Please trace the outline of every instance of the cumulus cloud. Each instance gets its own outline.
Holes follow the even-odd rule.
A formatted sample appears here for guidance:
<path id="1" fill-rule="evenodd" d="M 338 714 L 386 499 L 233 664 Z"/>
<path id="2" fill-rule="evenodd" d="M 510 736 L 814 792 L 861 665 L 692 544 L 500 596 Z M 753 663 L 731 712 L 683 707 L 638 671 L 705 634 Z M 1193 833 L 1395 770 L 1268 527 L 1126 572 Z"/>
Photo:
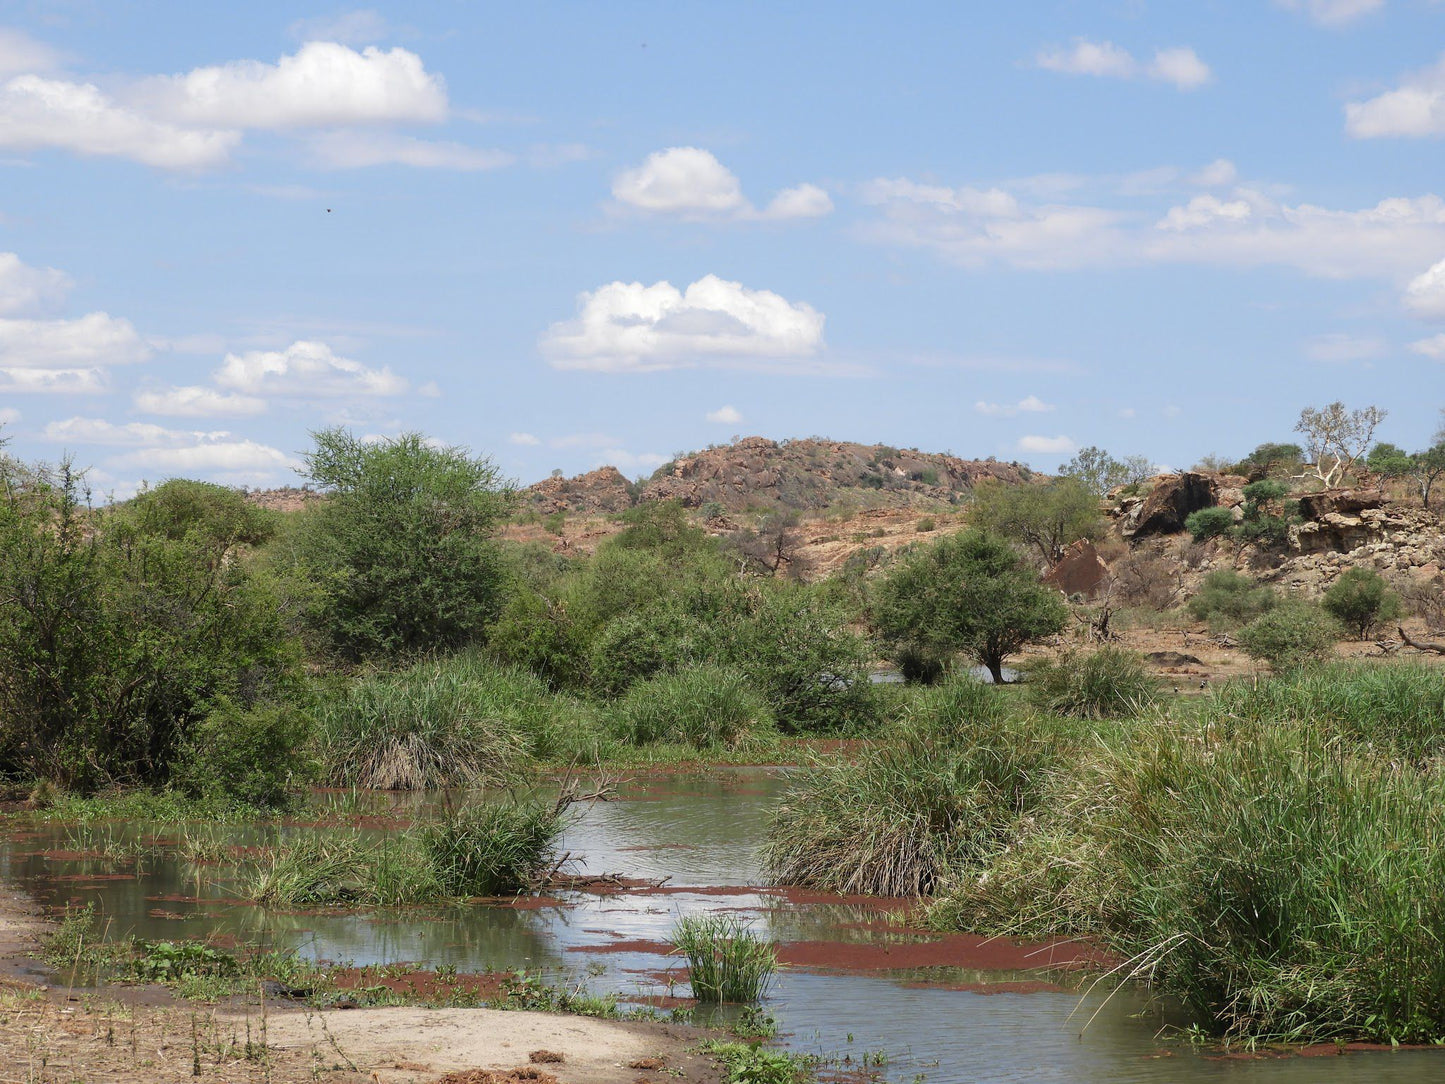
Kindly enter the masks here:
<path id="1" fill-rule="evenodd" d="M 451 141 L 432 141 L 389 133 L 343 130 L 321 134 L 310 142 L 312 158 L 317 165 L 327 168 L 361 168 L 382 165 L 403 165 L 420 168 L 480 171 L 495 169 L 512 164 L 516 158 L 507 152 L 473 147 Z"/>
<path id="2" fill-rule="evenodd" d="M 1417 315 L 1430 319 L 1445 319 L 1445 259 L 1433 264 L 1424 272 L 1413 278 L 1406 287 L 1403 300 L 1406 308 Z"/>
<path id="3" fill-rule="evenodd" d="M 0 366 L 0 391 L 13 394 L 47 394 L 84 395 L 101 394 L 108 390 L 105 371 L 100 368 L 76 369 L 38 369 Z"/>
<path id="4" fill-rule="evenodd" d="M 725 405 L 717 409 L 706 413 L 705 420 L 710 423 L 721 424 L 740 424 L 744 419 L 740 412 L 734 407 L 730 405 Z"/>
<path id="5" fill-rule="evenodd" d="M 18 30 L 0 27 L 0 77 L 25 72 L 36 72 L 49 70 L 59 65 L 62 58 L 58 51 Z"/>
<path id="6" fill-rule="evenodd" d="M 1420 138 L 1445 134 L 1445 53 L 1433 66 L 1404 77 L 1396 88 L 1364 101 L 1346 103 L 1345 110 L 1347 133 L 1357 138 L 1410 137 Z"/>
<path id="7" fill-rule="evenodd" d="M 1305 343 L 1304 352 L 1309 359 L 1320 362 L 1337 364 L 1378 359 L 1389 353 L 1389 344 L 1382 339 L 1335 332 L 1314 336 Z"/>
<path id="8" fill-rule="evenodd" d="M 253 478 L 258 474 L 270 474 L 297 469 L 303 465 L 300 460 L 276 448 L 248 439 L 202 440 L 191 445 L 143 448 L 123 454 L 109 461 L 114 466 L 137 470 L 179 475 L 216 474 L 233 478 Z"/>
<path id="9" fill-rule="evenodd" d="M 1188 181 L 1202 187 L 1219 187 L 1233 184 L 1238 178 L 1237 168 L 1233 162 L 1224 158 L 1219 158 L 1189 176 Z"/>
<path id="10" fill-rule="evenodd" d="M 1212 80 L 1211 68 L 1189 47 L 1183 46 L 1158 49 L 1149 63 L 1141 63 L 1127 50 L 1108 41 L 1098 42 L 1078 37 L 1070 47 L 1048 47 L 1035 56 L 1035 64 L 1042 69 L 1066 74 L 1125 79 L 1144 77 L 1169 83 L 1181 90 L 1194 90 Z"/>
<path id="11" fill-rule="evenodd" d="M 27 74 L 0 83 L 0 147 L 14 150 L 61 149 L 88 156 L 118 156 L 163 169 L 194 170 L 212 167 L 224 161 L 241 138 L 237 131 L 186 128 L 158 120 L 115 102 L 95 86 Z"/>
<path id="12" fill-rule="evenodd" d="M 384 16 L 372 9 L 358 9 L 334 15 L 299 19 L 290 24 L 287 31 L 292 38 L 304 41 L 324 40 L 353 46 L 372 44 L 390 36 L 391 28 Z"/>
<path id="13" fill-rule="evenodd" d="M 651 153 L 640 166 L 619 173 L 613 182 L 612 194 L 620 204 L 644 212 L 694 218 L 725 217 L 776 220 L 823 216 L 833 211 L 832 199 L 818 186 L 806 183 L 779 191 L 765 209 L 758 211 L 743 193 L 738 178 L 711 153 L 698 147 L 675 147 Z"/>
<path id="14" fill-rule="evenodd" d="M 1052 437 L 1037 435 L 1027 435 L 1020 438 L 1017 444 L 1018 450 L 1023 453 L 1044 454 L 1063 454 L 1073 452 L 1077 447 L 1076 443 L 1068 436 L 1062 435 Z"/>
<path id="15" fill-rule="evenodd" d="M 541 443 L 540 439 L 531 433 L 523 432 L 513 432 L 509 434 L 508 439 L 510 443 L 523 446 L 539 446 Z"/>
<path id="16" fill-rule="evenodd" d="M 10 369 L 47 370 L 73 370 L 138 362 L 150 357 L 150 349 L 127 320 L 110 316 L 104 312 L 96 312 L 74 319 L 0 319 L 0 367 Z"/>
<path id="17" fill-rule="evenodd" d="M 1282 8 L 1306 14 L 1311 20 L 1321 25 L 1333 27 L 1342 26 L 1384 7 L 1385 0 L 1275 0 Z"/>
<path id="18" fill-rule="evenodd" d="M 598 461 L 598 465 L 612 465 L 624 472 L 652 471 L 667 461 L 669 457 L 655 452 L 635 453 L 619 448 L 612 448 L 604 451 Z"/>
<path id="19" fill-rule="evenodd" d="M 862 187 L 863 199 L 879 208 L 880 219 L 863 227 L 864 236 L 886 243 L 928 249 L 955 263 L 976 267 L 998 262 L 1016 267 L 1049 269 L 1160 263 L 1218 264 L 1236 266 L 1285 265 L 1322 277 L 1403 276 L 1436 258 L 1445 247 L 1445 201 L 1435 195 L 1389 198 L 1360 210 L 1334 209 L 1306 203 L 1287 204 L 1256 188 L 1236 187 L 1225 197 L 1206 192 L 1160 211 L 1133 195 L 1123 210 L 1092 203 L 1032 203 L 1002 188 L 949 187 L 921 184 L 905 179 L 879 179 Z"/>
<path id="20" fill-rule="evenodd" d="M 804 368 L 822 351 L 824 315 L 805 303 L 791 301 L 771 291 L 750 289 L 710 274 L 680 290 L 664 280 L 648 287 L 640 283 L 613 282 L 580 296 L 576 318 L 553 324 L 541 338 L 540 348 L 554 367 L 609 372 L 640 372 L 692 367 L 774 363 L 778 367 Z"/>
<path id="21" fill-rule="evenodd" d="M 64 297 L 71 285 L 70 277 L 53 268 L 36 268 L 26 265 L 14 252 L 0 252 L 0 317 L 21 314 L 32 314 L 50 309 Z"/>
<path id="22" fill-rule="evenodd" d="M 263 413 L 267 407 L 265 401 L 258 397 L 223 392 L 208 387 L 193 385 L 141 390 L 135 393 L 132 400 L 136 409 L 146 413 L 166 416 L 187 417 L 244 416 Z"/>
<path id="23" fill-rule="evenodd" d="M 1417 354 L 1439 360 L 1445 360 L 1445 333 L 1440 333 L 1424 339 L 1414 341 L 1409 344 L 1409 349 Z"/>
<path id="24" fill-rule="evenodd" d="M 215 383 L 222 387 L 251 396 L 313 399 L 396 396 L 408 390 L 408 382 L 385 368 L 375 369 L 336 354 L 327 343 L 316 341 L 297 341 L 282 351 L 254 351 L 228 354 L 214 376 Z"/>
<path id="25" fill-rule="evenodd" d="M 67 419 L 48 422 L 42 431 L 45 439 L 70 444 L 114 446 L 144 446 L 149 447 L 190 445 L 202 441 L 218 441 L 230 438 L 231 434 L 222 431 L 208 432 L 172 430 L 153 424 L 137 422 L 118 424 L 102 419 L 76 416 Z"/>
<path id="26" fill-rule="evenodd" d="M 442 78 L 427 72 L 420 56 L 399 47 L 385 51 L 371 45 L 359 52 L 339 42 L 310 41 L 272 65 L 249 59 L 195 69 L 185 74 L 148 78 L 136 90 L 136 99 L 158 115 L 183 124 L 229 128 L 279 129 L 405 122 L 434 124 L 447 118 L 448 102 Z"/>
<path id="27" fill-rule="evenodd" d="M 1046 403 L 1035 396 L 1030 395 L 1013 404 L 1000 404 L 980 400 L 975 403 L 974 408 L 976 412 L 989 416 L 1012 417 L 1020 413 L 1041 413 L 1054 411 L 1055 407 L 1051 404 Z"/>

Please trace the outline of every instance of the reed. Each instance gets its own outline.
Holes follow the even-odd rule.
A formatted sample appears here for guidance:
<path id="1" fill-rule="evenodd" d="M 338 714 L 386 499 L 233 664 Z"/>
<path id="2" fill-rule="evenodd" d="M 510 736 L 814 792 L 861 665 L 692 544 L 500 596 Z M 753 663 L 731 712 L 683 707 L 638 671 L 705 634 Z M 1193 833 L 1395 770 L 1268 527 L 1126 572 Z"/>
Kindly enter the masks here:
<path id="1" fill-rule="evenodd" d="M 1039 709 L 1060 715 L 1091 719 L 1136 717 L 1144 713 L 1158 698 L 1158 683 L 1139 654 L 1107 646 L 1091 653 L 1067 652 L 1030 670 L 1028 688 L 1030 700 Z"/>
<path id="2" fill-rule="evenodd" d="M 681 918 L 674 926 L 670 939 L 675 951 L 687 958 L 692 995 L 701 1002 L 710 1003 L 756 1002 L 764 996 L 777 967 L 776 951 L 771 944 L 763 941 L 752 932 L 751 923 L 733 915 L 705 914 Z"/>
<path id="3" fill-rule="evenodd" d="M 618 703 L 613 714 L 615 729 L 624 740 L 633 745 L 664 743 L 686 745 L 699 749 L 735 747 L 776 735 L 776 725 L 766 701 L 752 689 L 743 674 L 718 667 L 704 666 L 665 673 L 634 685 Z"/>

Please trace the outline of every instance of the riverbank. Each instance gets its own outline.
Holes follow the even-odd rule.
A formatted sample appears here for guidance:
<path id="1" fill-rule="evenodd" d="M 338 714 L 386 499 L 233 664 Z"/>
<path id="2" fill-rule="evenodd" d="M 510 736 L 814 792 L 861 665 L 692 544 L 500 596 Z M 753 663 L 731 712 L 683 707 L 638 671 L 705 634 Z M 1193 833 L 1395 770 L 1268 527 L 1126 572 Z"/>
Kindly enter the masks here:
<path id="1" fill-rule="evenodd" d="M 216 1006 L 182 1001 L 155 987 L 69 988 L 43 982 L 35 957 L 50 925 L 23 894 L 0 890 L 0 1084 L 36 1084 L 103 1079 L 121 1084 L 169 1084 L 184 1081 L 362 1084 L 503 1084 L 526 1081 L 542 1084 L 608 1084 L 652 1079 L 659 1071 L 675 1081 L 715 1084 L 721 1077 L 712 1059 L 696 1050 L 703 1031 L 652 1022 L 602 1020 L 558 1014 L 475 1008 L 433 1009 L 394 1007 L 315 1011 L 259 999 Z"/>

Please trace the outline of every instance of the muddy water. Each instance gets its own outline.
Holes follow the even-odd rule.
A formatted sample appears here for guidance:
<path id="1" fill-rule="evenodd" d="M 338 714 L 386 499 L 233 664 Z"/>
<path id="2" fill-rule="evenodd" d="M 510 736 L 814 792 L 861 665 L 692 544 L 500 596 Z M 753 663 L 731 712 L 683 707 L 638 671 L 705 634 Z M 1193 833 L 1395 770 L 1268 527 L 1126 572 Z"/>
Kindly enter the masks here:
<path id="1" fill-rule="evenodd" d="M 1083 953 L 1067 943 L 1030 951 L 973 938 L 925 938 L 889 920 L 895 904 L 762 889 L 755 848 L 782 783 L 774 772 L 738 770 L 636 781 L 623 787 L 622 800 L 592 806 L 563 839 L 578 871 L 667 881 L 657 890 L 566 894 L 537 906 L 473 905 L 383 913 L 276 913 L 239 902 L 224 869 L 169 861 L 149 862 L 138 875 L 116 876 L 114 865 L 58 852 L 67 830 L 51 826 L 0 848 L 0 878 L 19 883 L 51 907 L 94 900 L 113 935 L 172 938 L 228 934 L 335 962 L 452 964 L 463 971 L 525 967 L 632 999 L 687 994 L 686 982 L 663 942 L 679 915 L 722 909 L 754 918 L 788 962 L 767 1000 L 791 1048 L 880 1069 L 889 1080 L 1116 1082 L 1374 1082 L 1445 1080 L 1445 1058 L 1432 1052 L 1356 1053 L 1344 1056 L 1245 1059 L 1209 1057 L 1153 1037 L 1166 1018 L 1134 990 L 1104 1000 L 1079 973 L 1060 968 Z"/>

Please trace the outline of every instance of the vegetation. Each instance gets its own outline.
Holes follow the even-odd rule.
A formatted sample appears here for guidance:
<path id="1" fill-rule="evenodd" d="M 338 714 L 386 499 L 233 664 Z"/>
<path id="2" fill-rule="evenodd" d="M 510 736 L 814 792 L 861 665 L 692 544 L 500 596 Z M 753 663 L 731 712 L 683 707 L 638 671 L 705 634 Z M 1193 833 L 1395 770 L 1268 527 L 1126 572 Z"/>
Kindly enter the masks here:
<path id="1" fill-rule="evenodd" d="M 1195 541 L 1202 541 L 1229 533 L 1234 525 L 1233 515 L 1229 509 L 1221 507 L 1210 507 L 1195 511 L 1188 516 L 1184 525 Z"/>
<path id="2" fill-rule="evenodd" d="M 1380 574 L 1366 567 L 1353 567 L 1345 570 L 1324 593 L 1321 604 L 1325 611 L 1354 633 L 1361 640 L 1366 640 L 1378 625 L 1396 619 L 1402 611 L 1400 598 Z"/>
<path id="3" fill-rule="evenodd" d="M 675 925 L 670 939 L 675 951 L 686 958 L 688 965 L 688 980 L 694 997 L 702 1003 L 742 1003 L 760 1001 L 765 994 L 778 964 L 773 945 L 762 941 L 752 932 L 751 924 L 735 915 L 719 914 L 684 916 Z"/>
<path id="4" fill-rule="evenodd" d="M 881 638 L 893 647 L 945 658 L 960 650 L 969 652 L 988 669 L 995 683 L 1003 684 L 1002 663 L 1024 645 L 1061 631 L 1067 620 L 1067 612 L 1057 592 L 1042 586 L 1036 573 L 1024 566 L 1015 551 L 1002 540 L 974 530 L 942 539 L 907 556 L 880 581 L 873 605 L 873 621 Z"/>
<path id="5" fill-rule="evenodd" d="M 1209 572 L 1204 579 L 1200 589 L 1188 603 L 1188 611 L 1194 618 L 1225 626 L 1232 626 L 1249 621 L 1274 608 L 1278 599 L 1271 588 L 1258 584 L 1247 576 L 1225 569 Z"/>
<path id="6" fill-rule="evenodd" d="M 1253 658 L 1266 662 L 1276 670 L 1284 670 L 1322 658 L 1339 637 L 1339 627 L 1318 605 L 1300 600 L 1293 600 L 1264 613 L 1243 627 L 1238 634 L 1241 647 Z"/>
<path id="7" fill-rule="evenodd" d="M 1017 542 L 1035 551 L 1044 566 L 1051 566 L 1059 560 L 1068 546 L 1077 540 L 1098 538 L 1104 525 L 1097 496 L 1085 483 L 1076 478 L 1066 477 L 1046 483 L 1009 486 L 995 482 L 984 482 L 975 489 L 970 522 L 980 530 Z"/>
<path id="8" fill-rule="evenodd" d="M 1139 655 L 1119 648 L 1107 646 L 1088 654 L 1067 651 L 1030 671 L 1028 689 L 1031 701 L 1040 709 L 1057 714 L 1093 719 L 1134 717 L 1140 715 L 1158 699 L 1158 683 Z"/>
<path id="9" fill-rule="evenodd" d="M 1090 446 L 1080 450 L 1069 462 L 1060 465 L 1059 474 L 1064 477 L 1076 479 L 1098 498 L 1121 486 L 1138 486 L 1159 472 L 1146 456 L 1134 455 L 1119 461 L 1101 448 Z"/>
<path id="10" fill-rule="evenodd" d="M 709 666 L 662 674 L 632 687 L 617 705 L 614 714 L 618 731 L 630 744 L 639 745 L 663 742 L 688 745 L 700 749 L 735 746 L 749 740 L 767 736 L 775 731 L 775 723 L 767 703 L 740 672 Z"/>

